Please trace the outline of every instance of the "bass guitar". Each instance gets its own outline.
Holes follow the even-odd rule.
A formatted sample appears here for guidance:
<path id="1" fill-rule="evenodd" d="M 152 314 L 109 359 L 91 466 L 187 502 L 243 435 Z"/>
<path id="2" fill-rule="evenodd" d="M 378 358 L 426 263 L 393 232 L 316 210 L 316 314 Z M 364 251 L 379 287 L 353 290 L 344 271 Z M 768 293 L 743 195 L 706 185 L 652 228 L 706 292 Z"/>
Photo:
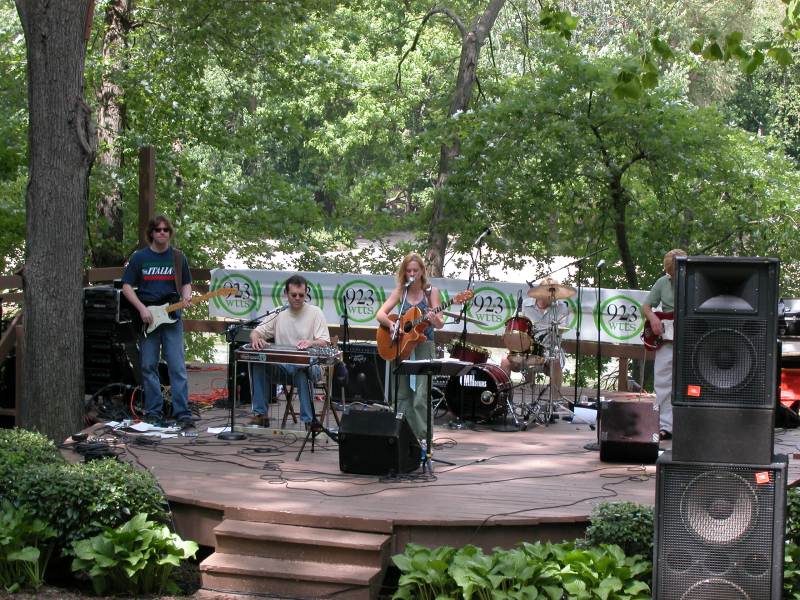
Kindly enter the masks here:
<path id="1" fill-rule="evenodd" d="M 153 317 L 152 323 L 146 324 L 139 321 L 142 335 L 146 337 L 154 331 L 160 326 L 166 323 L 173 323 L 177 320 L 170 317 L 170 313 L 174 312 L 184 307 L 184 303 L 180 301 L 172 304 L 166 303 L 158 305 L 151 305 L 147 306 Z M 189 302 L 193 305 L 201 303 L 218 296 L 227 296 L 237 293 L 236 288 L 228 287 L 223 287 L 191 298 Z"/>
<path id="2" fill-rule="evenodd" d="M 394 323 L 399 321 L 398 330 L 398 339 L 393 338 L 392 329 L 384 326 L 379 326 L 376 332 L 377 350 L 379 355 L 385 360 L 389 361 L 393 360 L 399 355 L 402 360 L 409 357 L 416 346 L 427 338 L 423 333 L 429 325 L 428 319 L 423 316 L 422 311 L 415 305 L 399 317 L 395 314 L 389 315 L 389 319 Z M 431 311 L 435 314 L 447 309 L 450 305 L 463 303 L 471 299 L 475 293 L 471 290 L 466 290 Z"/>
<path id="3" fill-rule="evenodd" d="M 644 327 L 641 338 L 646 348 L 654 351 L 660 349 L 666 341 L 672 341 L 673 337 L 673 324 L 674 312 L 666 312 L 654 311 L 654 313 L 661 321 L 663 330 L 661 335 L 655 335 L 650 324 L 649 320 L 645 319 L 644 323 Z"/>

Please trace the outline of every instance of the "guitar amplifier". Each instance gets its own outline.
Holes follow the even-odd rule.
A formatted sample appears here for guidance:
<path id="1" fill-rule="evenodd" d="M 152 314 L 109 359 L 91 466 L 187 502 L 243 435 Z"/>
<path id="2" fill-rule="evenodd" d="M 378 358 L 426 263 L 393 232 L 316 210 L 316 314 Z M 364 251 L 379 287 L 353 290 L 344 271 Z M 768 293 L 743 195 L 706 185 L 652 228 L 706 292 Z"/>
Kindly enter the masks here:
<path id="1" fill-rule="evenodd" d="M 84 320 L 99 320 L 112 321 L 118 323 L 130 323 L 133 315 L 133 307 L 122 294 L 121 289 L 109 285 L 85 287 L 83 302 L 84 310 Z"/>
<path id="2" fill-rule="evenodd" d="M 617 462 L 651 464 L 655 462 L 658 456 L 659 444 L 659 411 L 652 401 L 633 401 L 615 400 L 601 402 L 599 419 L 600 437 L 600 461 L 605 462 Z"/>

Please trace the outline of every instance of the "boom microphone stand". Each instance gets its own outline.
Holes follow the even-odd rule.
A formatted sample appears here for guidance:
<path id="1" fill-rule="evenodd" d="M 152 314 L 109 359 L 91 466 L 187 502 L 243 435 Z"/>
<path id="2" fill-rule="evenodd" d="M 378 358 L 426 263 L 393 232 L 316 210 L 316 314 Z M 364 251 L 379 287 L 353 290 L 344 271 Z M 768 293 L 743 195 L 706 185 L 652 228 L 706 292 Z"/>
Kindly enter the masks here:
<path id="1" fill-rule="evenodd" d="M 480 250 L 483 239 L 491 233 L 491 229 L 487 228 L 478 237 L 470 250 L 470 268 L 468 276 L 467 291 L 473 288 L 473 281 L 477 267 L 477 261 L 480 258 Z M 470 429 L 474 428 L 474 423 L 461 417 L 464 415 L 464 387 L 462 384 L 459 388 L 459 414 L 456 419 L 452 420 L 448 423 L 448 427 L 452 429 Z M 463 325 L 461 334 L 459 339 L 462 350 L 463 354 L 466 350 L 466 344 L 468 317 L 467 316 L 468 310 L 471 303 L 471 299 L 467 299 L 462 305 L 460 315 Z M 473 249 L 477 249 L 478 259 L 472 251 Z M 472 416 L 474 416 L 474 399 L 473 397 Z"/>
<path id="2" fill-rule="evenodd" d="M 596 266 L 596 283 L 597 305 L 597 380 L 596 399 L 597 415 L 596 426 L 597 442 L 587 444 L 583 447 L 588 450 L 599 451 L 600 447 L 601 413 L 601 404 L 600 400 L 601 386 L 602 355 L 601 346 L 601 298 L 600 294 L 601 288 L 602 270 L 605 264 L 605 260 L 601 259 Z"/>

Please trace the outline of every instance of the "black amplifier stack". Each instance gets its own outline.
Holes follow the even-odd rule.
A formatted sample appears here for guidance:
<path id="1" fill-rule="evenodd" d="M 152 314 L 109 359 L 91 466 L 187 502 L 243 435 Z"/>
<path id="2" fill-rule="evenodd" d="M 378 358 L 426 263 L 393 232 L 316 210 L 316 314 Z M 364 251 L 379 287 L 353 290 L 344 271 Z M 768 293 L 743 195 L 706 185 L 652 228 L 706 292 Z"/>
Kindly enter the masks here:
<path id="1" fill-rule="evenodd" d="M 778 260 L 765 258 L 697 257 L 678 257 L 675 275 L 675 312 L 672 404 L 674 419 L 672 451 L 664 453 L 657 462 L 653 597 L 662 600 L 729 598 L 779 600 L 782 596 L 787 457 L 773 454 L 773 433 L 776 401 L 777 351 Z"/>
<path id="2" fill-rule="evenodd" d="M 116 383 L 138 385 L 139 369 L 134 366 L 138 361 L 137 337 L 132 321 L 134 309 L 121 293 L 121 281 L 112 285 L 94 286 L 84 288 L 84 371 L 85 393 L 94 394 L 110 384 Z"/>

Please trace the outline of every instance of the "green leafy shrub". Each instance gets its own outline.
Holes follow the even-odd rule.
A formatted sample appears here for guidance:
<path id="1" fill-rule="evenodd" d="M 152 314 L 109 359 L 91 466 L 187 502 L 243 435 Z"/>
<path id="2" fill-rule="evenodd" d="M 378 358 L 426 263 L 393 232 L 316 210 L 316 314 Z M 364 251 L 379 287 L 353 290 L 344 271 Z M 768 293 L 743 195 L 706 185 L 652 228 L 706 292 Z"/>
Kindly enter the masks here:
<path id="1" fill-rule="evenodd" d="M 653 552 L 654 520 L 654 512 L 652 507 L 630 502 L 601 502 L 595 508 L 590 517 L 590 524 L 587 528 L 584 541 L 580 544 L 587 547 L 614 544 L 620 547 L 628 555 L 640 554 L 651 559 Z"/>
<path id="2" fill-rule="evenodd" d="M 399 580 L 398 591 L 393 597 L 407 599 L 420 598 L 424 600 L 435 598 L 453 598 L 458 587 L 448 571 L 449 566 L 456 552 L 455 548 L 444 546 L 432 549 L 411 543 L 406 546 L 404 554 L 394 556 L 393 561 L 400 570 L 402 574 Z"/>
<path id="3" fill-rule="evenodd" d="M 786 515 L 785 534 L 786 540 L 794 543 L 800 546 L 800 488 L 796 487 L 787 488 L 787 504 Z"/>
<path id="4" fill-rule="evenodd" d="M 65 462 L 54 443 L 42 434 L 21 429 L 0 429 L 0 481 L 12 481 L 17 471 L 26 469 L 31 465 L 61 463 Z"/>
<path id="5" fill-rule="evenodd" d="M 154 477 L 148 472 L 141 471 L 128 464 L 111 459 L 105 459 L 83 464 L 56 463 L 30 466 L 17 472 L 16 476 L 0 494 L 10 499 L 14 504 L 26 506 L 33 515 L 50 524 L 57 531 L 59 545 L 68 556 L 71 552 L 71 542 L 98 534 L 106 527 L 116 527 L 126 522 L 136 513 L 147 513 L 156 521 L 166 524 L 169 520 L 168 504 Z"/>
<path id="6" fill-rule="evenodd" d="M 11 592 L 30 587 L 39 588 L 43 582 L 42 576 L 53 550 L 56 532 L 43 521 L 34 517 L 24 508 L 17 508 L 5 499 L 0 506 L 0 586 Z"/>
<path id="7" fill-rule="evenodd" d="M 107 528 L 101 533 L 89 539 L 80 540 L 73 543 L 73 550 L 76 557 L 72 563 L 73 571 L 87 573 L 97 594 L 116 593 L 131 594 L 174 593 L 179 590 L 170 577 L 173 570 L 183 560 L 193 558 L 199 547 L 195 542 L 182 540 L 178 535 L 171 533 L 167 527 L 147 520 L 147 514 L 139 513 L 126 523 L 116 528 Z"/>
<path id="8" fill-rule="evenodd" d="M 785 548 L 783 579 L 783 600 L 800 600 L 800 546 L 792 542 L 787 541 Z"/>
<path id="9" fill-rule="evenodd" d="M 466 546 L 459 550 L 443 546 L 432 550 L 410 543 L 403 554 L 392 558 L 402 573 L 398 583 L 398 589 L 393 598 L 407 600 L 413 599 L 436 600 L 463 598 L 477 598 L 482 600 L 544 598 L 559 600 L 565 595 L 576 598 L 598 597 L 608 600 L 644 600 L 650 598 L 649 582 L 651 573 L 651 564 L 640 556 L 627 557 L 618 546 L 604 545 L 594 548 L 578 548 L 572 543 L 552 544 L 523 544 L 511 550 L 496 549 L 488 556 L 475 546 Z"/>

